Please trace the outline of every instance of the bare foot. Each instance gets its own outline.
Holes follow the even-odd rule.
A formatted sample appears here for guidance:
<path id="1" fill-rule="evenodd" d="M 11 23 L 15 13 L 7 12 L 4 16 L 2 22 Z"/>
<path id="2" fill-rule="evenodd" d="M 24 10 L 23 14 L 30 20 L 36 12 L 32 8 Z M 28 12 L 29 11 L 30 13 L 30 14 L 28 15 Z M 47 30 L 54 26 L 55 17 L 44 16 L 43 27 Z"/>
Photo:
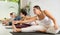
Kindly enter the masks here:
<path id="1" fill-rule="evenodd" d="M 20 29 L 16 29 L 17 32 L 21 32 L 21 30 Z"/>
<path id="2" fill-rule="evenodd" d="M 18 32 L 15 30 L 13 30 L 13 32 Z"/>
<path id="3" fill-rule="evenodd" d="M 17 32 L 16 29 L 13 29 L 13 32 Z"/>

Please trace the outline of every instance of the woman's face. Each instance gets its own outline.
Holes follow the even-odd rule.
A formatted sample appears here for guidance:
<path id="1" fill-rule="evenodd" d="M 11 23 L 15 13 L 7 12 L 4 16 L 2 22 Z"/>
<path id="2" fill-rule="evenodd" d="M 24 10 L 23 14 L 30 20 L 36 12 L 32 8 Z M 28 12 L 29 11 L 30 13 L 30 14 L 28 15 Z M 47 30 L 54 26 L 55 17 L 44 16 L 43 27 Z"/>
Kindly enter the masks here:
<path id="1" fill-rule="evenodd" d="M 13 16 L 15 15 L 10 15 L 11 18 L 15 17 Z"/>
<path id="2" fill-rule="evenodd" d="M 24 14 L 20 13 L 20 16 L 23 17 L 24 17 Z"/>
<path id="3" fill-rule="evenodd" d="M 39 15 L 41 13 L 39 9 L 34 8 L 34 10 L 33 8 L 34 14 Z"/>
<path id="4" fill-rule="evenodd" d="M 16 16 L 14 15 L 10 15 L 11 18 L 14 18 Z"/>

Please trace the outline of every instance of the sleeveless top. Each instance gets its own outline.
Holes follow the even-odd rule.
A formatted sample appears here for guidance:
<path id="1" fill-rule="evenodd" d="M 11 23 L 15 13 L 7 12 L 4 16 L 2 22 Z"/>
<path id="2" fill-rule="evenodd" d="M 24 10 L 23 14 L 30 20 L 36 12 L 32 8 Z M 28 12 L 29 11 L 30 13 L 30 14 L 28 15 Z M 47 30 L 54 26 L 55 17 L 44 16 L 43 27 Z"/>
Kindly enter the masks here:
<path id="1" fill-rule="evenodd" d="M 39 20 L 38 16 L 37 18 L 38 20 L 35 21 L 40 25 L 44 25 L 45 26 L 50 25 L 54 25 L 53 22 L 49 17 L 45 16 L 45 18 L 41 20 Z"/>

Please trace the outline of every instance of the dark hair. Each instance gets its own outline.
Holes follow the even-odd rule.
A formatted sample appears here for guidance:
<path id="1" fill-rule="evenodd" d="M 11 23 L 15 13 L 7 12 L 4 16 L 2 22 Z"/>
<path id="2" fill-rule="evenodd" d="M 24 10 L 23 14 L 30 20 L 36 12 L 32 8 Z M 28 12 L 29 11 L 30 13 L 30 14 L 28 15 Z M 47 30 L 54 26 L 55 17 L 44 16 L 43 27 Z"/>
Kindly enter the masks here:
<path id="1" fill-rule="evenodd" d="M 13 15 L 13 13 L 10 13 L 10 15 Z"/>
<path id="2" fill-rule="evenodd" d="M 11 12 L 10 15 L 14 15 L 15 13 L 16 12 Z"/>
<path id="3" fill-rule="evenodd" d="M 21 13 L 26 16 L 27 14 L 26 10 L 25 9 L 21 9 L 20 13 Z"/>
<path id="4" fill-rule="evenodd" d="M 41 12 L 41 8 L 37 5 L 32 8 L 34 8 L 39 9 Z"/>

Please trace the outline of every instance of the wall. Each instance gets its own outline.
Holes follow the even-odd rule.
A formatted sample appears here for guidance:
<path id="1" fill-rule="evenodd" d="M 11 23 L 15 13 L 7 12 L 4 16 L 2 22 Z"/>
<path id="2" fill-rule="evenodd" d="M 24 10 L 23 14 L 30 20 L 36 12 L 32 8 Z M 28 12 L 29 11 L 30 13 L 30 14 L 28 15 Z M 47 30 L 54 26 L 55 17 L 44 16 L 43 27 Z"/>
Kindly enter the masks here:
<path id="1" fill-rule="evenodd" d="M 10 12 L 14 12 L 17 13 L 18 11 L 18 4 L 13 2 L 8 2 L 0 1 L 0 19 L 3 18 L 9 18 L 10 17 L 9 14 Z"/>
<path id="2" fill-rule="evenodd" d="M 28 3 L 32 0 L 19 0 L 21 1 L 20 6 L 21 4 L 21 8 L 23 8 L 28 4 L 30 4 Z"/>
<path id="3" fill-rule="evenodd" d="M 30 15 L 33 16 L 34 16 L 33 9 L 34 4 L 35 5 L 39 5 L 42 9 L 42 10 L 46 10 L 45 9 L 49 11 L 49 13 L 50 11 L 52 15 L 56 18 L 58 25 L 60 25 L 60 0 L 28 0 L 28 2 L 31 2 L 30 10 L 31 8 Z M 24 4 L 21 5 L 24 6 Z M 22 3 L 24 3 L 23 1 Z M 27 1 L 26 2 L 27 4 Z"/>

